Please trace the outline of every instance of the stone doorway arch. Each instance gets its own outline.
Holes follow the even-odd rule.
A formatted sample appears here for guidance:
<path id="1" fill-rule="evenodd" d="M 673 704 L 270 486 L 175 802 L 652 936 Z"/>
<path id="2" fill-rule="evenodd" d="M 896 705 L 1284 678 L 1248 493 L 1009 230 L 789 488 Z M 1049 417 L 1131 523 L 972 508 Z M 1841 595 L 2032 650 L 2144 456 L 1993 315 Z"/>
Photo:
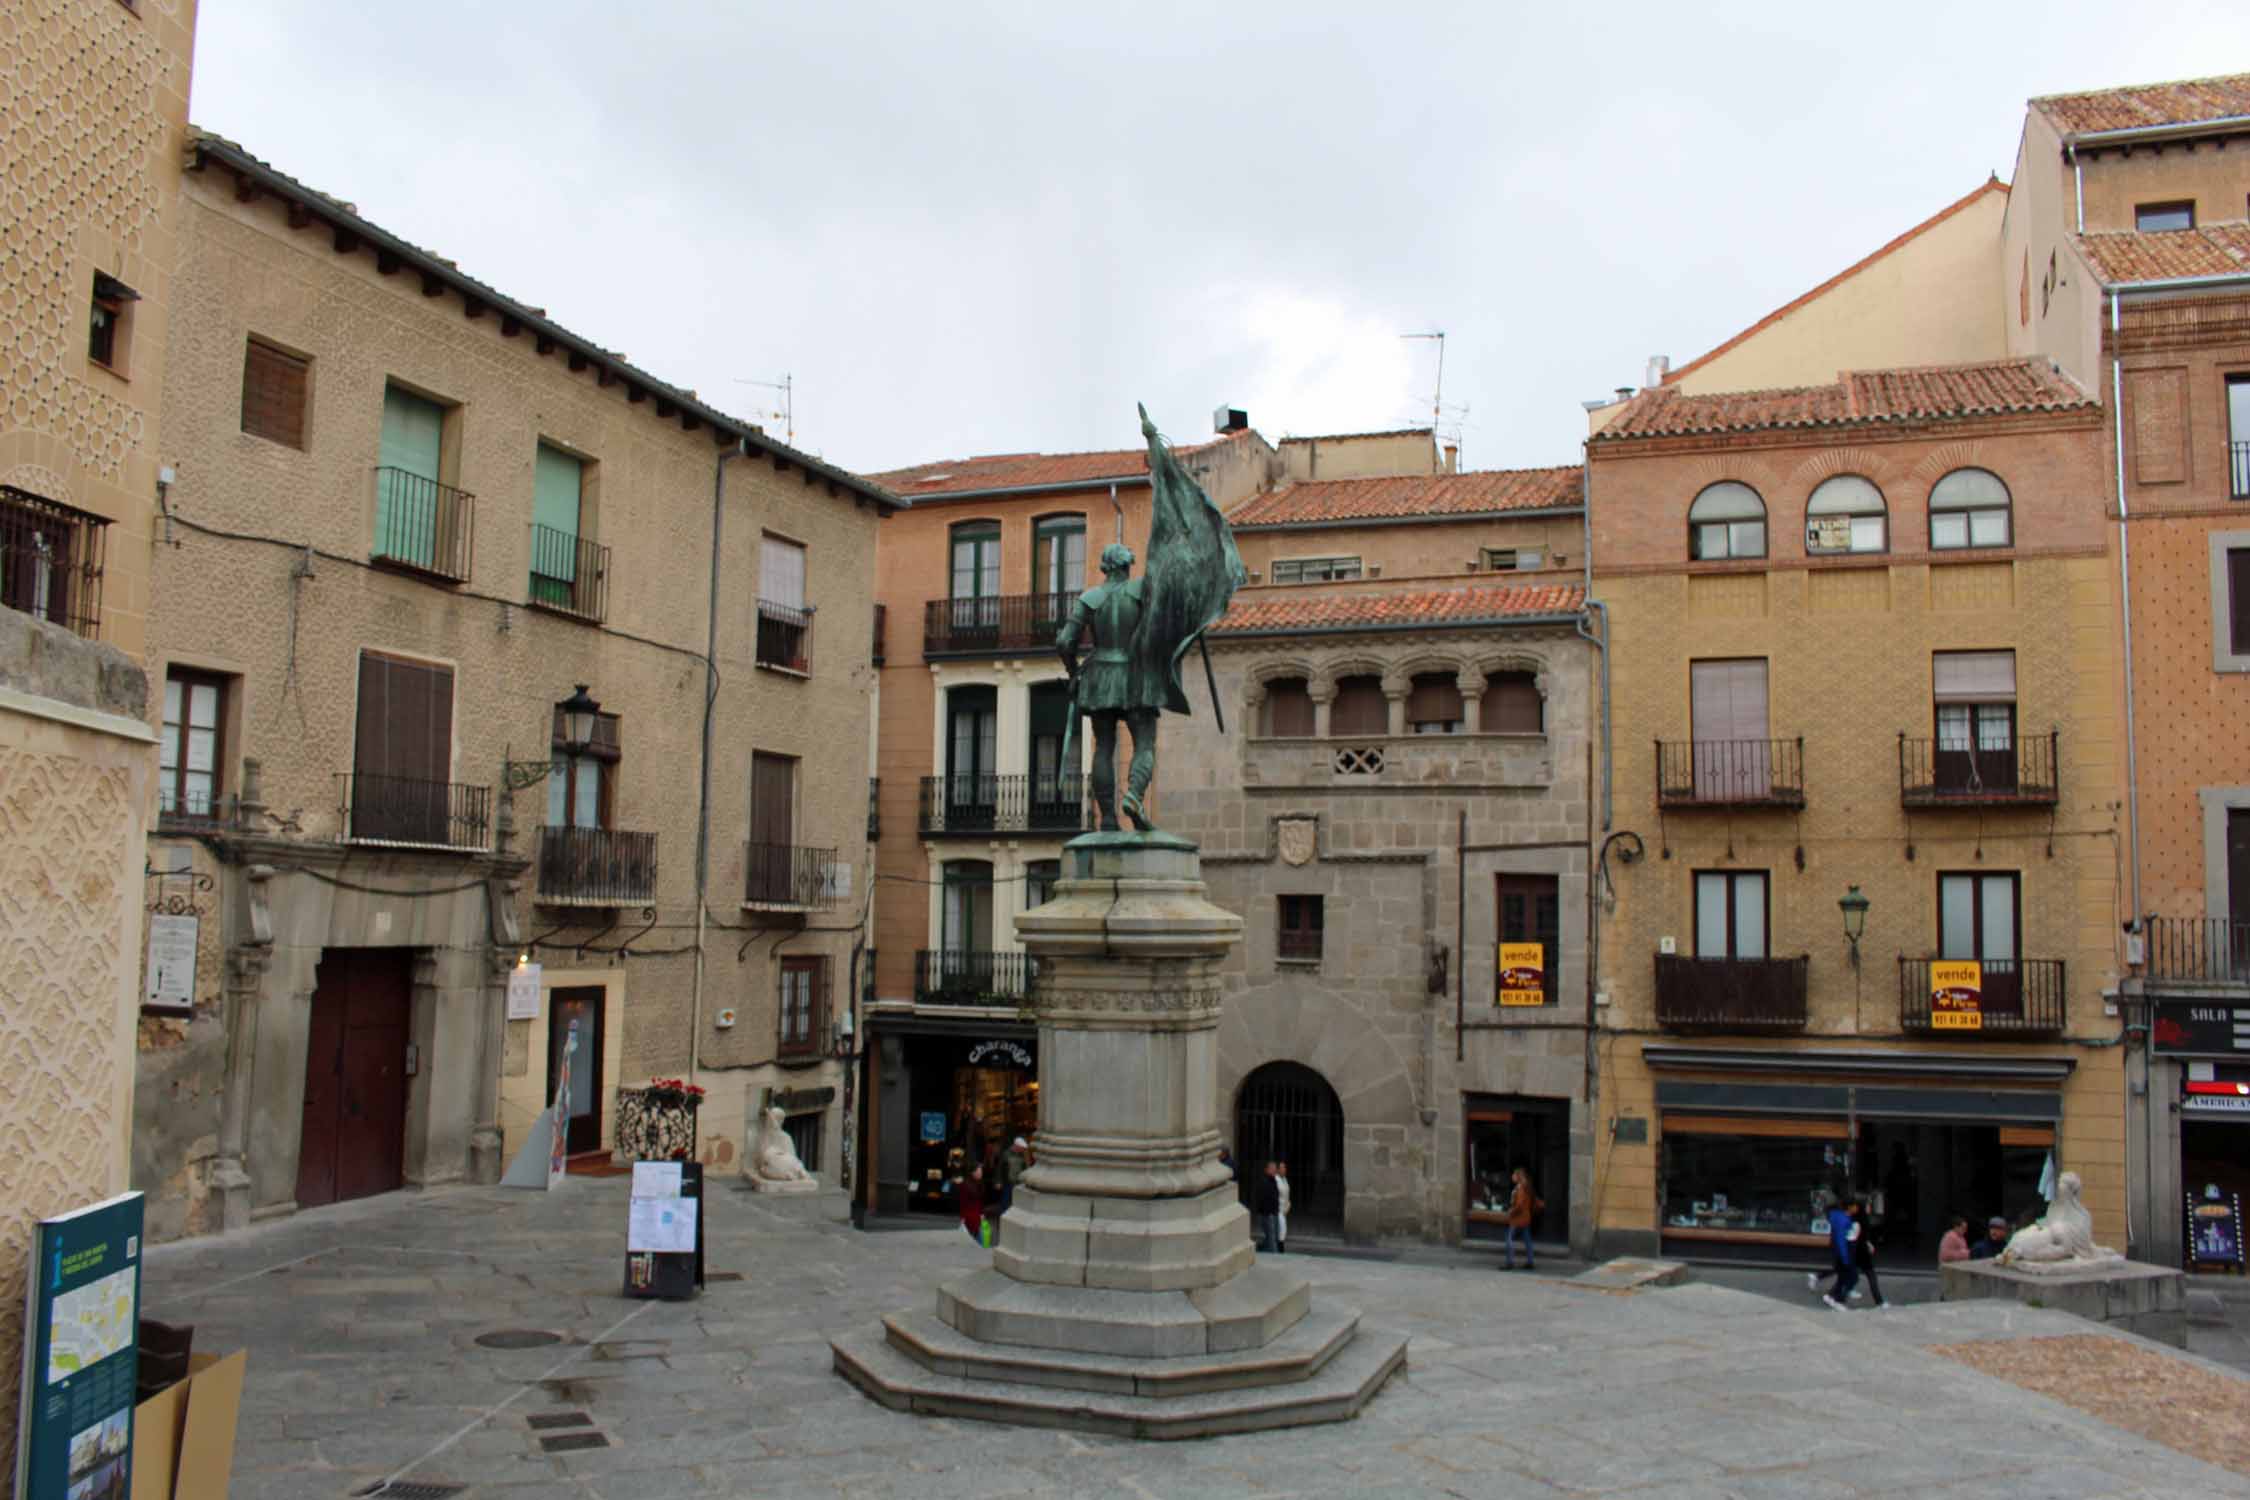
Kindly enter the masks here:
<path id="1" fill-rule="evenodd" d="M 1266 1160 L 1288 1162 L 1292 1194 L 1291 1227 L 1317 1227 L 1334 1233 L 1342 1228 L 1345 1197 L 1344 1111 L 1336 1092 L 1319 1072 L 1295 1061 L 1271 1061 L 1246 1075 L 1236 1093 L 1233 1140 L 1245 1204 Z"/>

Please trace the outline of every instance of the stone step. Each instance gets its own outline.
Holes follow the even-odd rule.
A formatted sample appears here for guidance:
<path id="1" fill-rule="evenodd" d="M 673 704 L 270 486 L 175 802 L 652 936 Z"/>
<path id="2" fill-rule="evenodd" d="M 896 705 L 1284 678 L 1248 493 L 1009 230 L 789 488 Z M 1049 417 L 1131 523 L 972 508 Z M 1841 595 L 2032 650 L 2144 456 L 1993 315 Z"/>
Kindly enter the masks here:
<path id="1" fill-rule="evenodd" d="M 895 1410 L 963 1419 L 1067 1429 L 1131 1438 L 1177 1440 L 1346 1420 L 1355 1417 L 1405 1360 L 1406 1337 L 1396 1332 L 1363 1328 L 1318 1371 L 1306 1378 L 1265 1387 L 1200 1392 L 1169 1397 L 1085 1392 L 1017 1382 L 967 1379 L 930 1370 L 891 1344 L 882 1329 L 858 1329 L 831 1342 L 835 1370 L 874 1400 Z"/>
<path id="2" fill-rule="evenodd" d="M 938 1287 L 936 1309 L 939 1320 L 978 1342 L 1147 1359 L 1204 1355 L 1260 1348 L 1278 1338 L 1305 1316 L 1311 1302 L 1308 1284 L 1267 1264 L 1256 1264 L 1219 1286 L 1192 1291 L 1140 1292 L 1019 1282 L 992 1268 L 976 1271 Z"/>
<path id="3" fill-rule="evenodd" d="M 1155 1359 L 1127 1359 L 1087 1353 L 990 1344 L 970 1338 L 928 1313 L 910 1312 L 883 1318 L 888 1343 L 920 1364 L 940 1375 L 1111 1394 L 1170 1398 L 1209 1391 L 1267 1386 L 1307 1379 L 1315 1375 L 1354 1338 L 1360 1317 L 1355 1310 L 1316 1307 L 1285 1334 L 1258 1350 Z"/>

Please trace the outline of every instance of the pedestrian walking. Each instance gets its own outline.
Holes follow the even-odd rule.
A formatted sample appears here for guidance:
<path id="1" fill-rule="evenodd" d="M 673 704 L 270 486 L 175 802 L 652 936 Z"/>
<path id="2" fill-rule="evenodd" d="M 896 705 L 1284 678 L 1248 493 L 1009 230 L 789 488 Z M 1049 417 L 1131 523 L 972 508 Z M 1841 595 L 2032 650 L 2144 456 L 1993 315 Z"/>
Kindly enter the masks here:
<path id="1" fill-rule="evenodd" d="M 1876 1267 L 1872 1231 L 1864 1203 L 1854 1206 L 1853 1219 L 1858 1232 L 1850 1241 L 1853 1268 L 1865 1281 L 1868 1292 L 1876 1308 L 1887 1310 L 1891 1306 L 1881 1292 Z M 1846 1294 L 1856 1296 L 1856 1290 Z"/>
<path id="2" fill-rule="evenodd" d="M 1511 1171 L 1511 1193 L 1504 1215 L 1504 1246 L 1506 1257 L 1503 1269 L 1515 1269 L 1515 1247 L 1520 1237 L 1524 1253 L 1526 1270 L 1535 1270 L 1536 1266 L 1530 1233 L 1531 1222 L 1544 1204 L 1536 1194 L 1527 1170 L 1519 1165 Z"/>
<path id="3" fill-rule="evenodd" d="M 984 1244 L 984 1170 L 980 1164 L 971 1168 L 967 1176 L 962 1179 L 957 1190 L 958 1205 L 961 1223 L 970 1237 L 980 1245 Z"/>
<path id="4" fill-rule="evenodd" d="M 1292 1200 L 1286 1161 L 1277 1163 L 1276 1176 L 1278 1195 L 1276 1238 L 1278 1253 L 1286 1253 L 1288 1221 Z"/>
<path id="5" fill-rule="evenodd" d="M 1280 1194 L 1275 1163 L 1268 1161 L 1253 1184 L 1251 1205 L 1253 1237 L 1258 1249 L 1268 1253 L 1278 1253 L 1277 1220 L 1280 1209 Z"/>
<path id="6" fill-rule="evenodd" d="M 1837 1197 L 1827 1210 L 1826 1217 L 1829 1228 L 1833 1284 L 1822 1296 L 1823 1304 L 1836 1310 L 1846 1310 L 1846 1302 L 1858 1279 L 1852 1246 L 1862 1230 L 1852 1214 L 1858 1200 L 1847 1193 Z M 1822 1279 L 1821 1273 L 1807 1273 L 1808 1289 L 1819 1293 Z"/>

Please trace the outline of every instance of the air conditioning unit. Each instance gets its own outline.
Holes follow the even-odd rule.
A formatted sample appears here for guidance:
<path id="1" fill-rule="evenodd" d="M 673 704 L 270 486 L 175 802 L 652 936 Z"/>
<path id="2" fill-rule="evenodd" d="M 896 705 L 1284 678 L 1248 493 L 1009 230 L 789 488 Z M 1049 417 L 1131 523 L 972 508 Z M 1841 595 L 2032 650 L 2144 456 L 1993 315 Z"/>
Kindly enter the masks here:
<path id="1" fill-rule="evenodd" d="M 1382 574 L 1382 569 L 1380 565 L 1368 565 L 1364 571 L 1367 578 L 1379 578 Z"/>

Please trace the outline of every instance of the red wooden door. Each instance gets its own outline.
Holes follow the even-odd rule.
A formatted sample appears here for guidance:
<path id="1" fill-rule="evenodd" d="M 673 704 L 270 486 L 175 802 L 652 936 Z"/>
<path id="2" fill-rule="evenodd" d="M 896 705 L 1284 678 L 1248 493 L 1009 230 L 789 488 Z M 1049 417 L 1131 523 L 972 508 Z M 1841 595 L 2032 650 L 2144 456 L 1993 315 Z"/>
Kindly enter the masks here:
<path id="1" fill-rule="evenodd" d="M 317 971 L 310 1019 L 297 1193 L 297 1205 L 305 1207 L 372 1195 L 402 1186 L 407 1089 L 405 1066 L 410 1008 L 410 956 L 402 950 L 337 950 L 324 956 Z"/>

